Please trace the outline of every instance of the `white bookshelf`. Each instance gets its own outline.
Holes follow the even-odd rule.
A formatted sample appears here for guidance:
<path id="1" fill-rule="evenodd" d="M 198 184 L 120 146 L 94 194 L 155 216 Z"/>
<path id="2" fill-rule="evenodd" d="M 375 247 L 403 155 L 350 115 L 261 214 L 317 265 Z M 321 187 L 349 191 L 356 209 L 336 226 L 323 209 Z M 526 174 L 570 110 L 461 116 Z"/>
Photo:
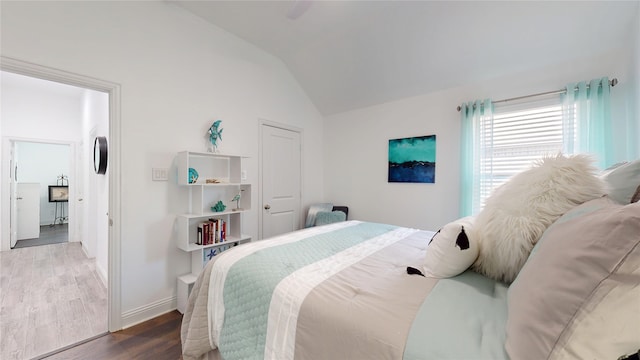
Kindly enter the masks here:
<path id="1" fill-rule="evenodd" d="M 251 185 L 242 183 L 241 175 L 242 156 L 183 151 L 177 155 L 178 179 L 178 184 L 189 189 L 187 198 L 189 213 L 177 215 L 177 247 L 191 254 L 191 273 L 179 276 L 177 280 L 177 291 L 178 309 L 181 313 L 185 312 L 189 294 L 198 276 L 213 254 L 217 255 L 226 248 L 251 241 L 250 236 L 242 233 L 242 221 L 243 213 L 251 209 Z M 226 241 L 204 245 L 198 244 L 198 225 L 210 219 L 222 219 L 226 224 Z M 198 173 L 198 180 L 194 183 L 189 183 L 189 168 L 194 168 Z M 211 209 L 220 200 L 226 205 L 226 210 L 219 212 L 215 212 Z M 239 205 L 240 210 L 235 210 L 236 203 L 230 200 L 239 193 L 241 194 Z M 206 179 L 216 179 L 219 183 L 207 183 Z"/>

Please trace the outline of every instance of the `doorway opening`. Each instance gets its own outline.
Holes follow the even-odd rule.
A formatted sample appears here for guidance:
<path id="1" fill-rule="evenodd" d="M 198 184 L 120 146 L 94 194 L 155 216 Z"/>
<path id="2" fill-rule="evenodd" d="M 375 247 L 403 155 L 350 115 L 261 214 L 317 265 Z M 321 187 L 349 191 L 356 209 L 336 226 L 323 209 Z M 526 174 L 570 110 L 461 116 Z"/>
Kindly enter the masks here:
<path id="1" fill-rule="evenodd" d="M 1 333 L 12 335 L 11 346 L 3 347 L 0 358 L 6 359 L 39 357 L 111 330 L 111 298 L 109 228 L 109 177 L 93 173 L 93 154 L 91 134 L 110 135 L 110 93 L 66 84 L 11 72 L 1 71 L 2 102 L 2 169 L 10 174 L 2 178 L 2 223 L 7 225 L 9 236 L 3 230 L 0 257 L 3 274 L 8 274 L 8 280 L 1 283 L 4 303 L 9 311 L 2 313 Z M 32 199 L 29 205 L 25 204 L 27 198 Z"/>
<path id="2" fill-rule="evenodd" d="M 13 154 L 11 161 L 12 165 L 14 186 L 16 195 L 11 197 L 11 218 L 15 217 L 16 221 L 10 223 L 16 228 L 12 228 L 11 248 L 21 248 L 69 242 L 69 224 L 74 222 L 69 216 L 68 195 L 75 189 L 75 183 L 69 183 L 71 148 L 71 144 L 17 141 L 11 143 Z"/>

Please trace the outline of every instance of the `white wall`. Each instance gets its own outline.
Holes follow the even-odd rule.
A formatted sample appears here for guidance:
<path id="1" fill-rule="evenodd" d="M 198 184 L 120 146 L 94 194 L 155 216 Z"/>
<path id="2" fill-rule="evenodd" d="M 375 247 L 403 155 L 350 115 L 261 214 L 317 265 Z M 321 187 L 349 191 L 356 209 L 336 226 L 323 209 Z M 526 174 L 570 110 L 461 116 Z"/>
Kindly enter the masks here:
<path id="1" fill-rule="evenodd" d="M 2 120 L 1 125 L 4 137 L 19 137 L 31 139 L 55 140 L 61 142 L 78 142 L 81 137 L 81 92 L 68 86 L 40 80 L 6 72 L 0 72 L 0 79 L 1 93 L 3 106 L 1 110 Z"/>
<path id="2" fill-rule="evenodd" d="M 2 55 L 121 84 L 121 224 L 122 315 L 124 325 L 136 320 L 140 314 L 151 314 L 175 307 L 176 276 L 189 272 L 189 256 L 175 247 L 173 233 L 176 214 L 188 210 L 179 197 L 186 193 L 173 182 L 151 182 L 151 167 L 174 168 L 175 153 L 182 150 L 204 151 L 206 142 L 205 133 L 213 120 L 222 118 L 224 131 L 221 152 L 249 155 L 245 168 L 253 190 L 252 199 L 258 199 L 258 118 L 295 126 L 304 130 L 303 205 L 323 200 L 323 130 L 322 117 L 280 60 L 176 7 L 160 2 L 2 2 L 1 23 L 2 40 L 1 47 Z M 256 238 L 259 229 L 256 206 L 244 218 L 245 232 Z"/>
<path id="3" fill-rule="evenodd" d="M 25 183 L 40 183 L 40 225 L 49 225 L 54 223 L 57 208 L 57 216 L 62 217 L 64 211 L 64 215 L 68 217 L 68 203 L 63 203 L 57 204 L 48 202 L 48 185 L 62 185 L 62 182 L 58 182 L 58 177 L 62 174 L 69 176 L 70 150 L 69 145 L 25 142 L 16 142 L 16 150 L 18 169 L 18 182 Z M 68 181 L 63 184 L 69 185 Z"/>
<path id="4" fill-rule="evenodd" d="M 85 89 L 83 95 L 83 112 L 82 126 L 83 130 L 82 149 L 82 154 L 79 158 L 82 168 L 88 170 L 83 173 L 82 179 L 83 199 L 86 215 L 79 229 L 82 234 L 83 246 L 90 257 L 95 257 L 97 270 L 106 286 L 108 279 L 108 249 L 109 229 L 108 225 L 109 197 L 109 167 L 104 175 L 95 174 L 93 161 L 94 151 L 94 140 L 96 136 L 105 136 L 109 144 L 109 94 Z"/>
<path id="5" fill-rule="evenodd" d="M 325 124 L 325 192 L 327 201 L 350 206 L 350 218 L 389 223 L 424 229 L 435 230 L 458 217 L 459 191 L 460 183 L 459 179 L 460 115 L 455 108 L 463 102 L 490 97 L 496 100 L 563 88 L 569 82 L 588 80 L 602 76 L 617 77 L 621 83 L 612 90 L 612 117 L 615 122 L 616 133 L 625 140 L 624 128 L 628 121 L 635 121 L 633 110 L 626 104 L 638 102 L 633 98 L 634 74 L 630 72 L 633 50 L 628 48 L 576 63 L 559 64 L 525 73 L 513 74 L 482 83 L 431 93 L 328 117 Z M 397 138 L 437 134 L 435 184 L 403 184 L 387 182 L 388 140 Z M 619 160 L 626 159 L 626 153 L 620 149 L 616 155 Z M 637 138 L 633 138 L 636 144 L 635 157 L 640 157 L 637 147 Z"/>
<path id="6" fill-rule="evenodd" d="M 624 53 L 619 55 L 628 59 L 627 65 L 629 81 L 622 84 L 624 90 L 628 95 L 624 98 L 618 98 L 617 102 L 612 102 L 612 106 L 619 108 L 625 108 L 627 114 L 626 121 L 626 128 L 614 135 L 619 146 L 618 158 L 622 160 L 631 160 L 638 157 L 640 150 L 640 117 L 640 1 L 636 1 L 636 16 L 627 33 L 628 48 L 629 54 Z M 618 118 L 617 121 L 623 120 Z"/>

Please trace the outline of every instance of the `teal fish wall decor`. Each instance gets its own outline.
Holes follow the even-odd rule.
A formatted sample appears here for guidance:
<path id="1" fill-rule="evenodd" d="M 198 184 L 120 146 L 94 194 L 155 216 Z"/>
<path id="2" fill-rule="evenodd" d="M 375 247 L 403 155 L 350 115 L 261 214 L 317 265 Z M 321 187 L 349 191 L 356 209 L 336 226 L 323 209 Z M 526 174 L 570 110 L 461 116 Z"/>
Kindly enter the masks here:
<path id="1" fill-rule="evenodd" d="M 213 152 L 217 152 L 218 144 L 218 140 L 222 141 L 221 136 L 223 130 L 224 129 L 220 128 L 221 120 L 216 120 L 210 127 L 208 131 L 210 144 L 211 142 Z"/>

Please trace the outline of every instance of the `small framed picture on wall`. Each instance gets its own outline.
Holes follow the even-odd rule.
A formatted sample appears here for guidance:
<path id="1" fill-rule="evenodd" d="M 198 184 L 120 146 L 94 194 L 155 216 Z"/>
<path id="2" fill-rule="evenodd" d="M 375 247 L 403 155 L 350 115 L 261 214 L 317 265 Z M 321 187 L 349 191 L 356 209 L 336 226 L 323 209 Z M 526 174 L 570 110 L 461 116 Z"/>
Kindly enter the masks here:
<path id="1" fill-rule="evenodd" d="M 435 183 L 436 151 L 436 135 L 421 136 L 389 140 L 388 155 L 388 182 L 421 183 Z"/>

